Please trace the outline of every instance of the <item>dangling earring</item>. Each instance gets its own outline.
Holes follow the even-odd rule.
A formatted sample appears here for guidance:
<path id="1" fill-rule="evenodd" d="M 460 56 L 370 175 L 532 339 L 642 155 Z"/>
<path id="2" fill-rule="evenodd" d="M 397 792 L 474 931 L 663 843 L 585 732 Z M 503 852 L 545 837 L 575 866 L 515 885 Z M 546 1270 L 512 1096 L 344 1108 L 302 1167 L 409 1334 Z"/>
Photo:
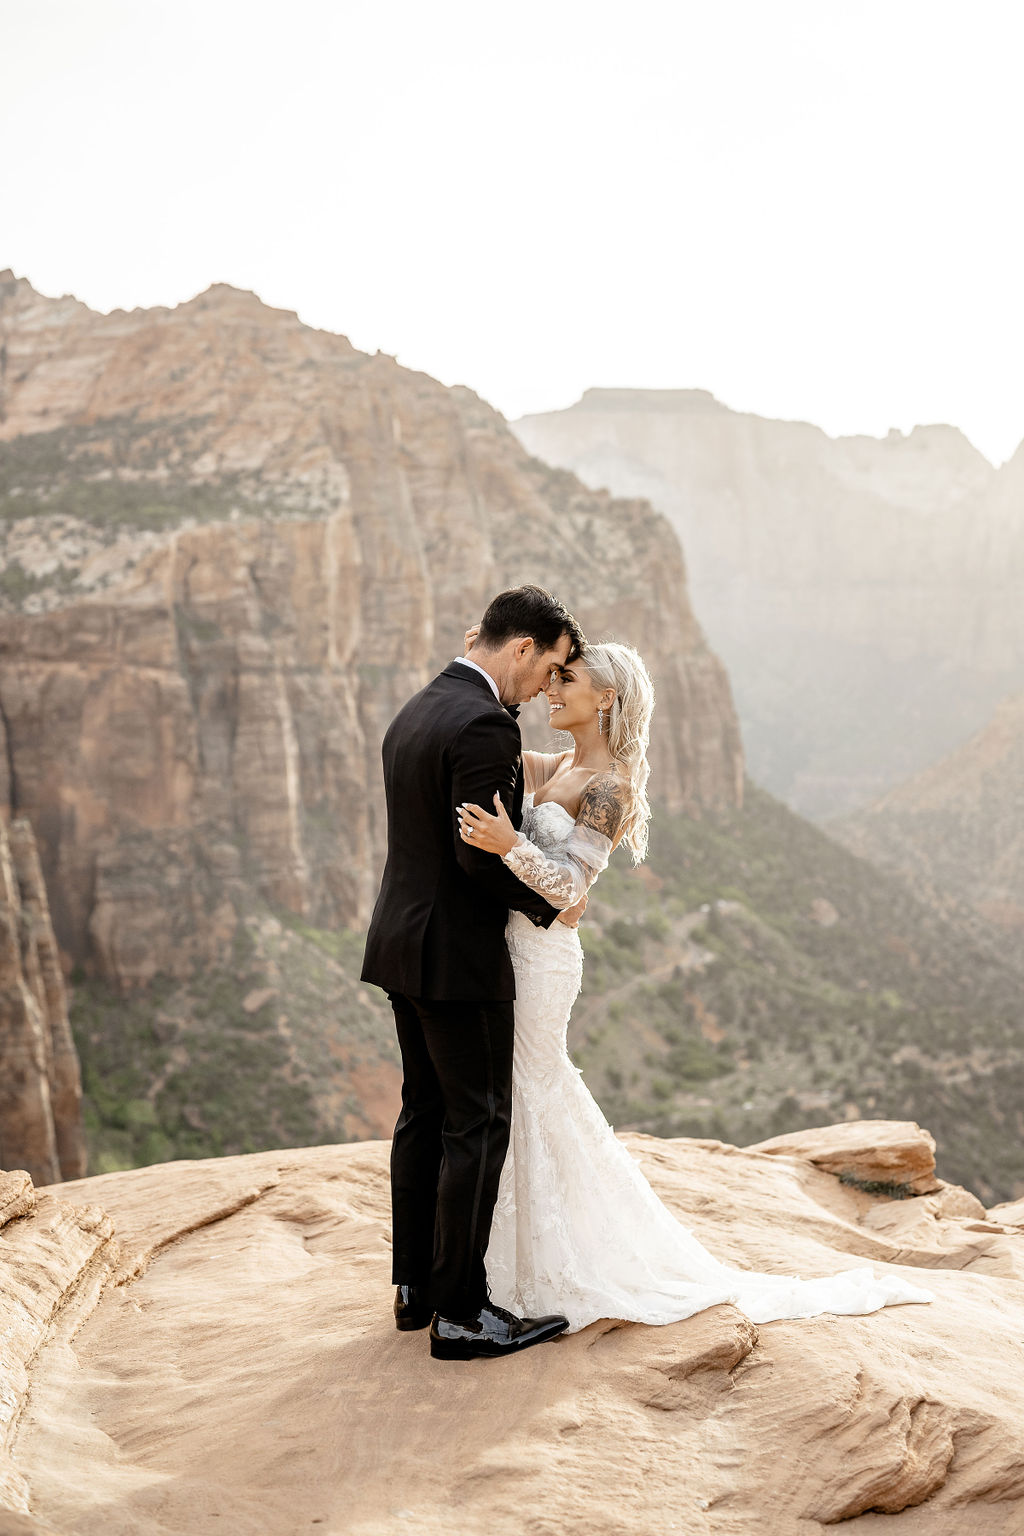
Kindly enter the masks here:
<path id="1" fill-rule="evenodd" d="M 602 707 L 598 709 L 599 726 L 599 734 L 604 734 L 604 717 L 605 713 Z"/>

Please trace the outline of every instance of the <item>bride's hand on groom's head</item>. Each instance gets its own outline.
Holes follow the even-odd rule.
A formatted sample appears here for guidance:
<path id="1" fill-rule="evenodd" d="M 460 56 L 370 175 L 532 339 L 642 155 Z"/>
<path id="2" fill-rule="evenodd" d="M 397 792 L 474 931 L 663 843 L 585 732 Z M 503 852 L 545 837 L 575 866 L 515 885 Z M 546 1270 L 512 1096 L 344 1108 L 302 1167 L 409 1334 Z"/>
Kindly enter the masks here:
<path id="1" fill-rule="evenodd" d="M 465 632 L 464 641 L 465 646 L 464 655 L 467 655 L 475 643 L 480 631 L 480 623 L 473 625 Z"/>
<path id="2" fill-rule="evenodd" d="M 467 802 L 458 807 L 460 833 L 463 841 L 488 852 L 503 855 L 516 845 L 518 838 L 502 802 L 500 794 L 496 792 L 494 798 L 497 814 L 491 815 L 475 804 Z"/>

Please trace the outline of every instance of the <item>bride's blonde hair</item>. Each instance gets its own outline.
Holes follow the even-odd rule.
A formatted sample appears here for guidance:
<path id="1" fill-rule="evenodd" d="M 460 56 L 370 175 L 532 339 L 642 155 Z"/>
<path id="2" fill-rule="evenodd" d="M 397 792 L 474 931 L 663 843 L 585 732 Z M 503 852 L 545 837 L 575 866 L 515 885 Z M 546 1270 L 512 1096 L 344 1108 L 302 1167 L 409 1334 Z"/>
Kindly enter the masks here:
<path id="1" fill-rule="evenodd" d="M 643 660 L 633 648 L 617 642 L 585 644 L 581 660 L 595 689 L 613 688 L 615 695 L 608 714 L 607 738 L 610 755 L 624 771 L 627 784 L 626 806 L 622 823 L 622 840 L 630 849 L 634 864 L 639 864 L 646 856 L 648 845 L 648 827 L 651 811 L 646 792 L 650 769 L 647 752 L 654 701 L 654 687 Z"/>

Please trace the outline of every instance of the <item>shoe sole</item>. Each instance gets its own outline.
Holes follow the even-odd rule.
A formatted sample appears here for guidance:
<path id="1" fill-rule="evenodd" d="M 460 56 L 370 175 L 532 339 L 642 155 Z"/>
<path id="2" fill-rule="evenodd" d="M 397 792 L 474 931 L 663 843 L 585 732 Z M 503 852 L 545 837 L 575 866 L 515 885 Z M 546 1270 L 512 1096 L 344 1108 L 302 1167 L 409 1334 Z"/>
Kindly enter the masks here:
<path id="1" fill-rule="evenodd" d="M 416 1318 L 404 1318 L 400 1319 L 396 1318 L 395 1324 L 397 1331 L 420 1331 L 430 1326 L 433 1316 L 433 1312 L 422 1319 Z"/>
<path id="2" fill-rule="evenodd" d="M 568 1328 L 567 1324 L 504 1347 L 482 1347 L 469 1340 L 444 1340 L 430 1337 L 430 1355 L 437 1359 L 466 1361 L 478 1358 L 499 1358 L 519 1352 L 526 1348 L 554 1339 L 564 1333 Z"/>

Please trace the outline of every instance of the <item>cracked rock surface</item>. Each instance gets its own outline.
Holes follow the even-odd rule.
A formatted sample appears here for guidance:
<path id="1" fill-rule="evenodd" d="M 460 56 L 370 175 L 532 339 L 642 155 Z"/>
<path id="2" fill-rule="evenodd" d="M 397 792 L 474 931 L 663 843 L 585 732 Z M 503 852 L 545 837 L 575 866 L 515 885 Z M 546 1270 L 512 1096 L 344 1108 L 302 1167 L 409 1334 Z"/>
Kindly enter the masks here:
<path id="1" fill-rule="evenodd" d="M 386 1143 L 364 1143 L 138 1169 L 62 1185 L 61 1197 L 110 1214 L 119 1244 L 98 1303 L 32 1347 L 28 1388 L 10 1438 L 10 1464 L 20 1483 L 19 1518 L 63 1536 L 163 1536 L 220 1530 L 235 1536 L 289 1536 L 294 1533 L 580 1536 L 816 1536 L 833 1528 L 911 1536 L 1018 1536 L 1024 1525 L 1024 1232 L 1014 1207 L 982 1214 L 950 1187 L 902 1200 L 864 1191 L 821 1167 L 825 1128 L 809 1156 L 739 1149 L 707 1141 L 624 1138 L 664 1200 L 721 1258 L 738 1265 L 819 1275 L 861 1263 L 894 1264 L 935 1292 L 936 1302 L 867 1315 L 754 1325 L 730 1305 L 662 1329 L 605 1322 L 506 1361 L 433 1362 L 424 1334 L 399 1334 L 392 1328 Z M 37 1215 L 24 1210 L 25 1189 L 12 1186 L 0 1255 L 29 1240 Z M 886 1143 L 907 1142 L 906 1166 L 892 1162 L 892 1182 L 909 1184 L 921 1148 L 903 1126 Z"/>

